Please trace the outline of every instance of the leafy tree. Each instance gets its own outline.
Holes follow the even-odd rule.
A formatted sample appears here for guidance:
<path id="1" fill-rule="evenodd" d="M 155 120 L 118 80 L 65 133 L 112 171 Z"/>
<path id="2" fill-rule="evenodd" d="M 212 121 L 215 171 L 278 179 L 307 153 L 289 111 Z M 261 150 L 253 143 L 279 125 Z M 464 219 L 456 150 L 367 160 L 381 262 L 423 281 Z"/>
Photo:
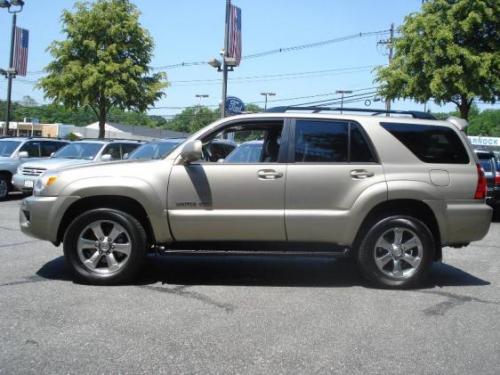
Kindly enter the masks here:
<path id="1" fill-rule="evenodd" d="M 470 119 L 470 125 L 468 129 L 468 135 L 494 136 L 500 136 L 500 110 L 484 110 L 479 114 Z"/>
<path id="2" fill-rule="evenodd" d="M 193 106 L 185 109 L 179 114 L 175 116 L 172 120 L 168 121 L 167 128 L 173 130 L 183 132 L 192 133 L 215 121 L 220 117 L 218 111 L 213 111 L 208 108 L 204 106 Z"/>
<path id="3" fill-rule="evenodd" d="M 49 50 L 54 59 L 46 68 L 48 75 L 39 81 L 39 85 L 45 92 L 46 97 L 51 98 L 55 103 L 63 104 L 71 109 L 87 106 L 93 111 L 99 122 L 99 137 L 104 138 L 104 125 L 112 107 L 143 112 L 163 95 L 162 89 L 167 86 L 165 73 L 150 74 L 149 65 L 152 57 L 153 41 L 150 35 L 139 23 L 139 10 L 127 0 L 98 0 L 94 3 L 76 2 L 74 13 L 65 9 L 62 15 L 63 31 L 66 35 L 66 40 L 53 42 Z"/>
<path id="4" fill-rule="evenodd" d="M 433 98 L 438 104 L 449 102 L 456 104 L 462 118 L 467 119 L 474 98 L 479 98 L 486 102 L 494 102 L 500 95 L 500 7 L 499 0 L 431 0 L 424 3 L 422 12 L 409 15 L 400 29 L 400 36 L 394 40 L 395 56 L 389 66 L 378 68 L 376 81 L 381 83 L 380 95 L 389 99 L 404 98 L 412 98 L 421 103 Z"/>
<path id="5" fill-rule="evenodd" d="M 246 105 L 245 111 L 251 113 L 256 113 L 263 112 L 263 109 L 259 106 L 256 104 L 251 103 Z"/>

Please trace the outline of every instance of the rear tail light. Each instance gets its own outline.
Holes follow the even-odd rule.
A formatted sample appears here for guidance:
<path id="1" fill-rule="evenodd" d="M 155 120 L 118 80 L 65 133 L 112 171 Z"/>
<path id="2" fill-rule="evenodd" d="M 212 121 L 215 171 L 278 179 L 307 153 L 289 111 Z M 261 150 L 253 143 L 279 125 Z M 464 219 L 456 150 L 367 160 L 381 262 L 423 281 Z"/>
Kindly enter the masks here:
<path id="1" fill-rule="evenodd" d="M 474 199 L 484 199 L 486 198 L 487 190 L 487 181 L 484 172 L 482 168 L 479 164 L 476 164 L 477 168 L 478 178 L 477 185 L 474 197 Z"/>
<path id="2" fill-rule="evenodd" d="M 495 175 L 495 185 L 500 186 L 500 172 L 497 171 Z"/>

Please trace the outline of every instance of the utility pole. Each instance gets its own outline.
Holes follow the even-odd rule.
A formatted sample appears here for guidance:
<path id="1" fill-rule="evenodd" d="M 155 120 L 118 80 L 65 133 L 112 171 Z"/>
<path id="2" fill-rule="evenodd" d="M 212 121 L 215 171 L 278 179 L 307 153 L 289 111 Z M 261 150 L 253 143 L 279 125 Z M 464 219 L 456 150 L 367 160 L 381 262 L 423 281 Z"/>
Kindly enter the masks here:
<path id="1" fill-rule="evenodd" d="M 261 92 L 261 95 L 264 96 L 265 96 L 265 108 L 263 109 L 267 110 L 268 96 L 274 96 L 277 94 L 273 92 Z"/>
<path id="2" fill-rule="evenodd" d="M 225 27 L 224 50 L 223 48 L 222 60 L 223 82 L 222 93 L 221 114 L 221 118 L 225 118 L 225 106 L 227 95 L 228 68 L 226 59 L 228 55 L 229 43 L 229 22 L 230 14 L 231 0 L 226 0 L 226 8 Z"/>
<path id="3" fill-rule="evenodd" d="M 392 23 L 389 31 L 390 33 L 389 37 L 388 39 L 379 41 L 378 44 L 381 44 L 386 45 L 389 50 L 388 56 L 389 62 L 390 65 L 393 59 L 394 43 L 394 23 Z M 390 99 L 386 99 L 385 103 L 386 111 L 390 111 L 391 109 L 391 101 Z"/>
<path id="4" fill-rule="evenodd" d="M 346 94 L 350 94 L 354 91 L 348 90 L 337 90 L 336 92 L 337 94 L 341 94 L 341 114 L 343 113 L 343 109 L 344 95 Z"/>

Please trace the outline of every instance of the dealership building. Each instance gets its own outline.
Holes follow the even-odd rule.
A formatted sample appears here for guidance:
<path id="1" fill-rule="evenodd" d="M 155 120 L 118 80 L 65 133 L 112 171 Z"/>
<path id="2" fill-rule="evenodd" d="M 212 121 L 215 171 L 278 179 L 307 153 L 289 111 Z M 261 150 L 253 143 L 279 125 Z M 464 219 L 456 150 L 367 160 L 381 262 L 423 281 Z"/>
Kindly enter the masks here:
<path id="1" fill-rule="evenodd" d="M 99 130 L 99 126 L 98 121 L 87 126 L 78 126 L 58 123 L 54 124 L 49 124 L 29 122 L 9 122 L 9 135 L 14 136 L 25 137 L 29 136 L 38 137 L 65 138 L 71 133 L 80 138 L 98 138 Z M 158 139 L 186 137 L 189 134 L 163 129 L 113 123 L 105 123 L 105 138 L 131 139 L 149 141 Z M 0 126 L 3 127 L 4 123 L 0 121 Z"/>

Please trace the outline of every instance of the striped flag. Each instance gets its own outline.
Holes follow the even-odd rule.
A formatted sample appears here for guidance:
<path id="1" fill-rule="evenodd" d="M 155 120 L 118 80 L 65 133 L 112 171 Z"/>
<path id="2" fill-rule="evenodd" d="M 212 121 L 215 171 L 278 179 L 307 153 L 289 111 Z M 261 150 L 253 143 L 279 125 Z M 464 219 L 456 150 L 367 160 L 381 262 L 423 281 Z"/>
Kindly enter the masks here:
<path id="1" fill-rule="evenodd" d="M 16 75 L 26 76 L 27 70 L 28 51 L 29 41 L 29 30 L 16 27 L 15 32 L 15 38 L 14 61 L 14 68 L 18 74 Z"/>
<path id="2" fill-rule="evenodd" d="M 241 17 L 241 9 L 233 5 L 230 5 L 229 26 L 229 34 L 228 57 L 235 58 L 237 67 L 240 63 L 242 50 L 242 41 L 241 32 L 242 28 Z"/>

